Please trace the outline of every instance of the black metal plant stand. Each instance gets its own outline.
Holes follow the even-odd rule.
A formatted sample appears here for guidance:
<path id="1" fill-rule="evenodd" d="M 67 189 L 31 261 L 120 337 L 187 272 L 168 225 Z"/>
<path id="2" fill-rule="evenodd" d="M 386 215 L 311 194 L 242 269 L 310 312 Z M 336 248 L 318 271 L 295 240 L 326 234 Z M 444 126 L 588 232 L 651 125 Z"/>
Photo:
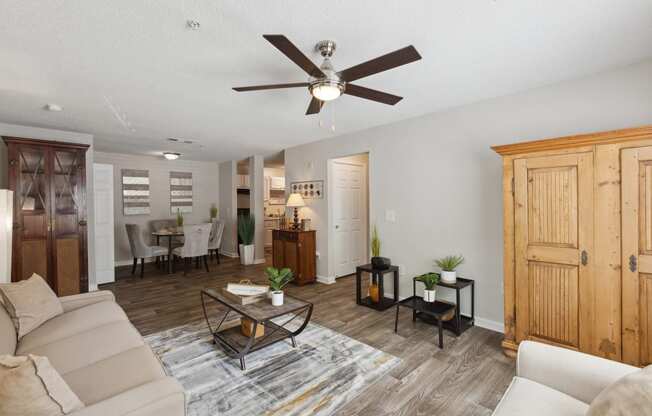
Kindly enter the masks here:
<path id="1" fill-rule="evenodd" d="M 386 269 L 374 269 L 371 264 L 368 264 L 356 267 L 356 303 L 359 305 L 366 306 L 379 311 L 383 311 L 391 307 L 397 303 L 399 299 L 399 267 L 394 265 L 390 266 Z M 361 293 L 362 281 L 362 273 L 364 272 L 371 274 L 373 283 L 377 282 L 379 289 L 379 302 L 373 302 L 369 296 L 363 298 Z M 393 299 L 384 297 L 384 275 L 388 273 L 393 273 Z"/>

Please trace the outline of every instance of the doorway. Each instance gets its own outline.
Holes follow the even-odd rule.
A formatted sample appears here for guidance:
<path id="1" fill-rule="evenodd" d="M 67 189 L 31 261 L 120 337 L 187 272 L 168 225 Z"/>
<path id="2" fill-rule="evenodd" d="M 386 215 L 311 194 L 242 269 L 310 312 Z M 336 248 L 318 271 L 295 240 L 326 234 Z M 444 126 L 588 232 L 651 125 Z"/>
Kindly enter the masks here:
<path id="1" fill-rule="evenodd" d="M 368 263 L 369 255 L 369 196 L 368 179 L 369 153 L 363 153 L 329 160 L 329 204 L 329 221 L 330 225 L 329 246 L 329 255 L 332 260 L 331 265 L 335 278 L 353 274 L 357 266 Z"/>

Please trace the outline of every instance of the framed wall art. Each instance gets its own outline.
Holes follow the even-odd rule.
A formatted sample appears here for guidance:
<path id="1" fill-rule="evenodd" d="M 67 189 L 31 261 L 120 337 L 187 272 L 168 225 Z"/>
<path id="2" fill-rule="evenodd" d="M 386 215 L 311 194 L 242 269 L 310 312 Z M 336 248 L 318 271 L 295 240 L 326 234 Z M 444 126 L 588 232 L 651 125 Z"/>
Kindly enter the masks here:
<path id="1" fill-rule="evenodd" d="M 290 187 L 291 193 L 300 193 L 304 199 L 323 199 L 324 195 L 324 180 L 317 180 L 315 181 L 304 181 L 292 182 Z"/>
<path id="2" fill-rule="evenodd" d="M 170 205 L 172 214 L 176 214 L 177 212 L 186 213 L 191 213 L 193 206 L 193 194 L 192 173 L 188 172 L 170 172 Z"/>
<path id="3" fill-rule="evenodd" d="M 150 189 L 149 174 L 147 170 L 122 169 L 122 184 L 123 206 L 123 212 L 125 216 L 130 215 L 146 215 L 150 214 Z"/>

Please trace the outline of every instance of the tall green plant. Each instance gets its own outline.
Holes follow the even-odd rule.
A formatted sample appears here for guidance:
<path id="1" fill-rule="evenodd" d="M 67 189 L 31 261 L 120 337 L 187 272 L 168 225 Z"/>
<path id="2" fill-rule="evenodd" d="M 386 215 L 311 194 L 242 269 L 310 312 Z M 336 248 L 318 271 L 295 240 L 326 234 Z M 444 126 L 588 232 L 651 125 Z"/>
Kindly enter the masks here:
<path id="1" fill-rule="evenodd" d="M 381 242 L 378 234 L 377 227 L 374 225 L 372 232 L 371 245 L 372 256 L 374 257 L 378 257 L 380 256 L 381 246 Z"/>
<path id="2" fill-rule="evenodd" d="M 182 227 L 184 223 L 184 220 L 183 215 L 180 210 L 181 209 L 177 208 L 177 214 L 176 219 L 177 225 L 178 227 Z"/>
<path id="3" fill-rule="evenodd" d="M 450 255 L 452 256 L 447 256 L 440 259 L 435 260 L 436 265 L 442 269 L 442 271 L 453 271 L 460 265 L 464 262 L 464 257 L 461 255 Z"/>
<path id="4" fill-rule="evenodd" d="M 250 214 L 246 215 L 239 215 L 238 222 L 238 234 L 240 239 L 244 245 L 249 245 L 253 244 L 255 231 L 255 220 L 254 216 Z"/>
<path id="5" fill-rule="evenodd" d="M 265 272 L 268 277 L 270 288 L 274 291 L 281 291 L 289 282 L 293 280 L 293 275 L 292 271 L 288 268 L 284 268 L 280 270 L 272 267 L 266 267 Z"/>

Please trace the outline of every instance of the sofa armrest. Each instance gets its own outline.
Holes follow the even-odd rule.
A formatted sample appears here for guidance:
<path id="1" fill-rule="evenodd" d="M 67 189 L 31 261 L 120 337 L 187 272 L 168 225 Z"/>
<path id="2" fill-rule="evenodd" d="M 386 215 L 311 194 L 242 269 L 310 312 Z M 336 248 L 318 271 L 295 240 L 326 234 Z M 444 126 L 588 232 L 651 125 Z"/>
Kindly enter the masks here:
<path id="1" fill-rule="evenodd" d="M 104 416 L 108 415 L 117 416 L 127 415 L 132 416 L 185 416 L 185 397 L 183 389 L 173 377 L 166 377 L 145 384 L 124 392 L 112 397 L 70 413 L 70 416 Z"/>
<path id="2" fill-rule="evenodd" d="M 103 290 L 101 291 L 97 291 L 61 297 L 59 298 L 64 312 L 68 312 L 85 306 L 104 301 L 115 301 L 115 297 L 111 291 Z"/>
<path id="3" fill-rule="evenodd" d="M 532 341 L 522 341 L 519 346 L 516 371 L 518 376 L 540 383 L 577 399 L 588 404 L 606 387 L 620 378 L 639 369 L 629 365 L 579 352 Z"/>

